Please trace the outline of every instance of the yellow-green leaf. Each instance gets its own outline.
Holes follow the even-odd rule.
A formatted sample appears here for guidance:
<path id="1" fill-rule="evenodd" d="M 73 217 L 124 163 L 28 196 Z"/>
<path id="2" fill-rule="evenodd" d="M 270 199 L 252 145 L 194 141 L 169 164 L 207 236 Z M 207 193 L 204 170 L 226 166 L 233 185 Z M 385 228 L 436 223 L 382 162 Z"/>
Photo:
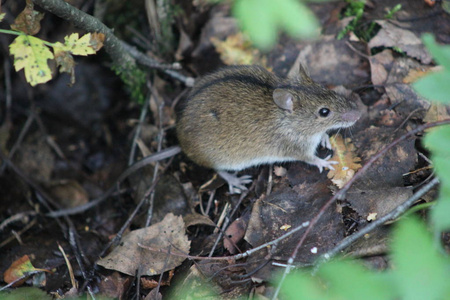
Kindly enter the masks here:
<path id="1" fill-rule="evenodd" d="M 72 54 L 77 55 L 81 55 L 85 56 L 96 53 L 92 46 L 90 42 L 91 38 L 91 34 L 90 33 L 86 34 L 80 38 L 79 37 L 78 33 L 74 33 L 69 36 L 65 38 L 65 44 L 66 48 L 64 48 L 72 53 Z"/>
<path id="2" fill-rule="evenodd" d="M 6 13 L 0 13 L 0 21 L 1 23 L 6 15 Z"/>
<path id="3" fill-rule="evenodd" d="M 54 57 L 52 53 L 41 39 L 32 36 L 24 35 L 19 35 L 9 47 L 11 55 L 14 55 L 14 62 L 15 70 L 18 71 L 24 69 L 26 79 L 32 86 L 49 81 L 52 77 L 52 74 L 47 62 L 48 59 L 53 59 Z"/>

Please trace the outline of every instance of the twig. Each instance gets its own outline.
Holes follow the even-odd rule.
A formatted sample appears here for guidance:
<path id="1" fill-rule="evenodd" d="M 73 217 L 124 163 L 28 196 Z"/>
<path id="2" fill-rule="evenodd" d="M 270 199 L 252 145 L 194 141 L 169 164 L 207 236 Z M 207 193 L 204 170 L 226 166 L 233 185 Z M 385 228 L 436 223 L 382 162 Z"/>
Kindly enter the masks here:
<path id="1" fill-rule="evenodd" d="M 0 232 L 4 230 L 4 228 L 8 226 L 10 224 L 17 221 L 28 220 L 29 217 L 37 215 L 37 212 L 35 211 L 24 211 L 26 212 L 21 212 L 14 215 L 6 219 L 0 223 Z"/>
<path id="2" fill-rule="evenodd" d="M 150 100 L 151 96 L 149 94 L 142 108 L 139 120 L 139 122 L 136 128 L 131 147 L 131 149 L 128 164 L 130 167 L 133 163 L 135 158 L 135 154 L 137 145 L 137 142 L 136 142 L 139 137 L 141 133 L 143 123 L 147 114 Z"/>
<path id="3" fill-rule="evenodd" d="M 152 95 L 158 109 L 158 129 L 159 129 L 157 138 L 158 142 L 157 151 L 160 152 L 162 148 L 162 144 L 164 136 L 163 117 L 162 110 L 164 106 L 164 102 L 159 100 L 159 98 L 157 94 L 154 90 L 152 86 L 150 81 L 148 81 L 148 87 Z M 149 207 L 147 213 L 147 217 L 145 227 L 148 227 L 151 223 L 153 212 L 155 192 L 155 189 L 153 189 L 150 194 L 149 201 Z M 159 162 L 157 161 L 154 167 L 152 182 L 153 183 L 156 179 L 158 175 L 159 166 L 160 166 Z"/>
<path id="4" fill-rule="evenodd" d="M 272 163 L 269 167 L 269 171 L 268 180 L 267 184 L 266 197 L 269 196 L 272 190 L 273 184 L 273 167 Z"/>
<path id="5" fill-rule="evenodd" d="M 16 235 L 20 236 L 21 235 L 27 231 L 35 225 L 36 225 L 37 221 L 36 217 L 35 219 L 34 219 L 30 222 L 22 229 L 18 232 L 16 232 Z M 16 236 L 14 235 L 12 236 L 11 236 L 0 243 L 0 249 L 2 248 L 10 242 L 16 238 Z"/>
<path id="6" fill-rule="evenodd" d="M 72 287 L 77 289 L 78 287 L 78 285 L 75 279 L 75 278 L 72 266 L 64 250 L 58 242 L 58 248 L 62 254 L 69 272 L 70 278 L 72 285 Z"/>
<path id="7" fill-rule="evenodd" d="M 354 177 L 347 182 L 342 189 L 337 192 L 334 196 L 327 201 L 313 219 L 311 220 L 309 225 L 293 252 L 291 256 L 289 257 L 286 268 L 274 294 L 272 299 L 276 299 L 286 276 L 290 271 L 293 267 L 293 263 L 295 259 L 300 248 L 308 235 L 314 226 L 329 207 L 337 200 L 343 198 L 345 194 L 352 185 L 358 179 L 370 168 L 372 164 L 392 148 L 401 142 L 414 135 L 417 133 L 429 128 L 447 124 L 450 124 L 450 119 L 449 119 L 428 123 L 420 126 L 399 137 L 390 144 L 386 146 L 375 155 L 356 173 Z"/>
<path id="8" fill-rule="evenodd" d="M 43 270 L 35 270 L 37 271 L 26 272 L 25 274 L 18 278 L 8 284 L 7 285 L 0 288 L 0 291 L 2 291 L 6 289 L 15 285 L 16 283 L 21 281 L 26 278 L 35 274 L 41 273 L 42 272 L 46 272 Z"/>

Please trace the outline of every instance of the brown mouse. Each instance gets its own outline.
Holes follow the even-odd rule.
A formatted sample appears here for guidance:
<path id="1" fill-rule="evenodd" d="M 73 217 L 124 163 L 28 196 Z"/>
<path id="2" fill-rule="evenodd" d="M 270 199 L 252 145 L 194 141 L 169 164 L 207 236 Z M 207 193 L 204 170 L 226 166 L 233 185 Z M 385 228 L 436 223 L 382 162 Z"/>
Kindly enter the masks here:
<path id="1" fill-rule="evenodd" d="M 331 149 L 327 130 L 350 127 L 361 117 L 356 104 L 344 97 L 314 82 L 301 65 L 298 71 L 293 77 L 281 78 L 259 66 L 237 66 L 227 67 L 197 80 L 186 101 L 185 107 L 180 113 L 177 123 L 177 134 L 181 148 L 190 159 L 202 166 L 215 169 L 230 184 L 230 192 L 245 188 L 244 184 L 250 182 L 248 175 L 238 178 L 225 171 L 237 171 L 257 165 L 291 161 L 302 161 L 318 167 L 321 172 L 323 168 L 333 169 L 332 165 L 338 162 L 320 158 L 315 154 L 319 144 Z"/>

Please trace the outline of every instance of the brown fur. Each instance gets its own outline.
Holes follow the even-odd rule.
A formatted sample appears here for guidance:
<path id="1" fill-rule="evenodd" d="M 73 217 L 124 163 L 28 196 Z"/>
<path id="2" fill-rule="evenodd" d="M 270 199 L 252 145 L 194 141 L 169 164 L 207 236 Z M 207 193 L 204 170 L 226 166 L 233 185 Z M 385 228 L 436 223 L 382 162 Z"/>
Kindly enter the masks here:
<path id="1" fill-rule="evenodd" d="M 324 134 L 328 129 L 351 126 L 354 122 L 342 118 L 343 114 L 356 109 L 355 105 L 345 98 L 313 82 L 301 67 L 296 77 L 283 79 L 258 66 L 236 66 L 222 69 L 198 80 L 189 95 L 184 109 L 181 113 L 177 125 L 177 133 L 181 148 L 197 164 L 218 170 L 239 170 L 255 164 L 278 161 L 300 160 L 311 163 L 315 156 L 315 150 L 319 142 L 318 137 Z M 277 106 L 273 99 L 273 91 L 278 88 L 293 95 L 294 99 L 292 113 Z M 332 111 L 328 117 L 320 117 L 319 110 L 324 107 Z"/>

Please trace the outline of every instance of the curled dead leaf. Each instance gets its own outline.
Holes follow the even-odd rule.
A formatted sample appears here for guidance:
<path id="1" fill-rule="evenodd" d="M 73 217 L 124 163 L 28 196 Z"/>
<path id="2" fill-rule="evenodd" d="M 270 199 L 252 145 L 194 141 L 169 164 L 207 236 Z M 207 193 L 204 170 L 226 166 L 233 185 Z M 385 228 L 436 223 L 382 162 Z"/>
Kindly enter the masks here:
<path id="1" fill-rule="evenodd" d="M 362 167 L 359 163 L 362 160 L 354 154 L 355 146 L 351 142 L 350 137 L 344 140 L 341 135 L 334 135 L 330 140 L 331 143 L 334 150 L 334 156 L 329 160 L 333 160 L 338 162 L 338 164 L 333 166 L 335 170 L 330 170 L 327 175 L 332 181 L 335 185 L 341 188 L 353 177 L 356 171 Z"/>

